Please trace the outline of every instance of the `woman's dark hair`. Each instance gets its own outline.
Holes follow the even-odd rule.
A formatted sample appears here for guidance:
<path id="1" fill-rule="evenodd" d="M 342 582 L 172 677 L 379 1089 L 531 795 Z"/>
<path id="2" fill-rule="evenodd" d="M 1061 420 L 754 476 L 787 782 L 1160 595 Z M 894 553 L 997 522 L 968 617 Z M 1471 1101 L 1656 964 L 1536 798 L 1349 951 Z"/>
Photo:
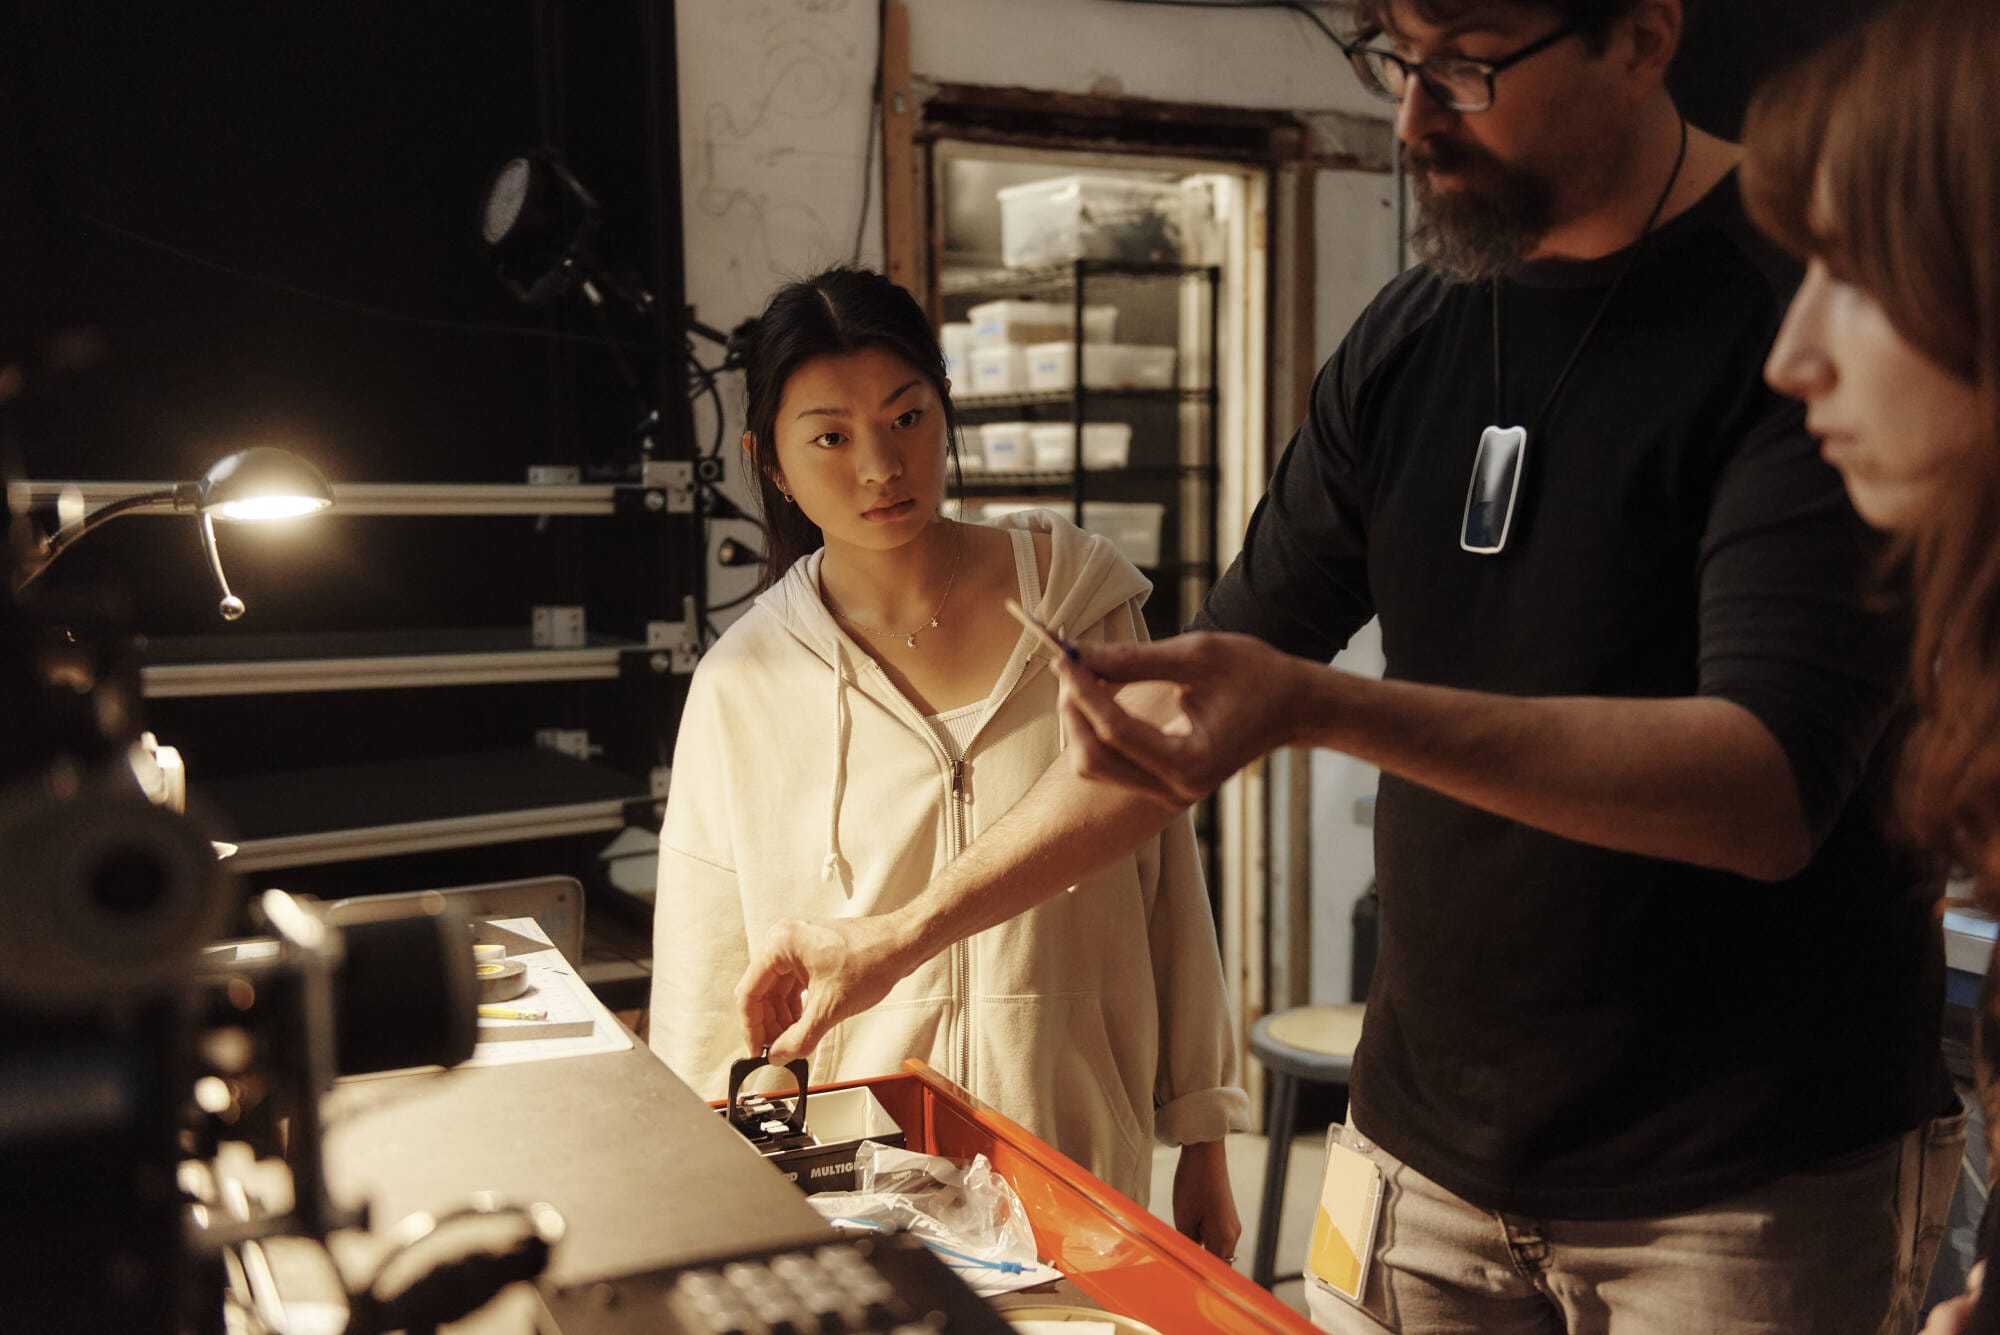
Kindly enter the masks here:
<path id="1" fill-rule="evenodd" d="M 1940 494 L 1922 528 L 1902 541 L 1916 603 L 1913 689 L 1922 712 L 1902 801 L 1906 822 L 1927 845 L 1974 873 L 1987 906 L 2000 906 L 2000 269 L 2000 140 L 1992 106 L 2000 87 L 2000 30 L 1990 0 L 1903 0 L 1766 85 L 1752 102 L 1746 126 L 1742 190 L 1752 219 L 1797 255 L 1822 259 L 1872 297 L 1907 343 L 1975 389 L 1986 435 Z"/>
<path id="2" fill-rule="evenodd" d="M 944 410 L 947 456 L 956 477 L 958 422 L 948 390 L 944 353 L 924 311 L 909 292 L 879 273 L 857 267 L 837 266 L 812 277 L 787 284 L 773 295 L 745 342 L 746 431 L 750 434 L 761 504 L 768 534 L 762 588 L 776 583 L 796 561 L 822 545 L 822 531 L 778 489 L 779 470 L 773 445 L 780 401 L 790 376 L 810 360 L 874 349 L 886 350 L 915 369 L 936 391 Z"/>

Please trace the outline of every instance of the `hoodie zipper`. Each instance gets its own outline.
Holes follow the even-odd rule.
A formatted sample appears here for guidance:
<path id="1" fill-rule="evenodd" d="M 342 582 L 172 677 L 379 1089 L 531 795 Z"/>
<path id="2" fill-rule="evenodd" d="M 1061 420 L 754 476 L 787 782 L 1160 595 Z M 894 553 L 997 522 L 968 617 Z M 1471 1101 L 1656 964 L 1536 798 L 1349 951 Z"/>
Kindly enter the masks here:
<path id="1" fill-rule="evenodd" d="M 962 1088 L 970 1089 L 970 991 L 971 955 L 969 942 L 962 939 L 954 943 L 954 981 L 959 1000 L 958 1033 L 958 1068 L 954 1076 Z M 965 813 L 966 796 L 964 782 L 965 763 L 961 758 L 952 760 L 951 814 L 951 855 L 954 859 L 966 848 Z"/>
<path id="2" fill-rule="evenodd" d="M 966 761 L 962 758 L 952 758 L 931 724 L 900 691 L 885 681 L 889 694 L 899 701 L 915 721 L 917 733 L 930 742 L 938 756 L 949 764 L 949 862 L 963 852 L 968 843 L 966 809 L 970 799 L 966 781 Z M 951 1077 L 963 1088 L 971 1090 L 971 942 L 962 939 L 952 945 L 952 973 L 958 1008 L 956 1020 L 956 1068 Z M 1014 678 L 993 708 L 995 712 L 1011 698 L 1025 680 L 1034 661 L 1032 653 L 1020 663 Z M 980 731 L 967 741 L 968 751 L 984 730 L 983 722 Z"/>
<path id="3" fill-rule="evenodd" d="M 927 739 L 940 759 L 946 760 L 950 768 L 949 862 L 963 852 L 968 844 L 965 809 L 970 799 L 966 787 L 964 758 L 952 758 L 933 726 L 915 705 L 885 677 L 886 693 L 902 705 L 917 734 Z M 953 979 L 958 1002 L 955 1081 L 963 1088 L 971 1089 L 971 942 L 962 940 L 953 944 Z M 995 713 L 1020 688 L 1035 663 L 1033 646 L 1014 670 L 1014 677 L 993 707 Z M 986 727 L 983 721 L 980 728 L 964 746 L 969 751 Z M 864 656 L 864 662 L 880 671 L 880 666 Z"/>

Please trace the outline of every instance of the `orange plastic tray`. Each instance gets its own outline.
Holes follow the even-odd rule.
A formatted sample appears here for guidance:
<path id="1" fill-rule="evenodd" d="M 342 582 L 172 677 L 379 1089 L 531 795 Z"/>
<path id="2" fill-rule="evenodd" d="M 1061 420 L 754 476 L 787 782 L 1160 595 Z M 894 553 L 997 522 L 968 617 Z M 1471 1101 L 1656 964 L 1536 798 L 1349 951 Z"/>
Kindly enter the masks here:
<path id="1" fill-rule="evenodd" d="M 1143 1322 L 1168 1335 L 1203 1332 L 1249 1335 L 1276 1332 L 1311 1335 L 1315 1328 L 1302 1316 L 1170 1226 L 917 1059 L 909 1059 L 902 1074 L 822 1088 L 867 1085 L 905 1132 L 910 1149 L 967 1159 L 980 1152 L 1013 1187 L 1025 1206 L 1042 1257 L 1061 1269 L 1072 1283 L 1105 1309 Z"/>

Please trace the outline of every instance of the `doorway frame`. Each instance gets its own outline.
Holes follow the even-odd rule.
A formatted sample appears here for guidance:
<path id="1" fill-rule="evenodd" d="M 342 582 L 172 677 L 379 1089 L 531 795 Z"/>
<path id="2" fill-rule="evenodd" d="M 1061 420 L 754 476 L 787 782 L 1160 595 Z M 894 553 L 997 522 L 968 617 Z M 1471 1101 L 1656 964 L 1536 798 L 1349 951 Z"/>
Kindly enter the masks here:
<path id="1" fill-rule="evenodd" d="M 1243 434 L 1242 457 L 1225 470 L 1218 491 L 1218 572 L 1228 567 L 1285 440 L 1305 413 L 1315 372 L 1315 174 L 1322 168 L 1364 165 L 1317 149 L 1311 127 L 1292 113 L 978 85 L 918 83 L 909 72 L 909 11 L 903 0 L 885 4 L 881 87 L 883 239 L 886 272 L 939 319 L 942 239 L 936 228 L 934 152 L 940 143 L 1059 153 L 1092 153 L 1178 165 L 1227 165 L 1263 176 L 1262 216 L 1250 224 L 1262 233 L 1262 330 L 1248 331 L 1262 362 L 1261 402 Z M 1310 970 L 1312 853 L 1309 751 L 1285 751 L 1247 767 L 1216 793 L 1221 946 L 1239 1070 L 1257 1111 L 1262 1107 L 1262 1071 L 1246 1060 L 1248 1028 L 1264 1014 L 1306 1001 Z"/>

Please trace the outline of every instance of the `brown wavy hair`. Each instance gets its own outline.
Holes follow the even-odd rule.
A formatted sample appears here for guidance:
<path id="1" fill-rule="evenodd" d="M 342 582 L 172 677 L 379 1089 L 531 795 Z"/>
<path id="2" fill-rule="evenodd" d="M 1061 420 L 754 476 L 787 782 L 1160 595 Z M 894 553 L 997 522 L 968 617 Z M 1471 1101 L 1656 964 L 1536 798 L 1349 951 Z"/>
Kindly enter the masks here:
<path id="1" fill-rule="evenodd" d="M 1919 529 L 1898 536 L 1898 556 L 1909 568 L 1916 611 L 1913 682 L 1921 718 L 1909 752 L 1901 807 L 1911 834 L 1973 875 L 1982 902 L 2000 908 L 2000 120 L 2000 29 L 1990 0 L 1898 0 L 1863 28 L 1846 34 L 1759 90 L 1746 119 L 1743 191 L 1752 219 L 1797 255 L 1825 259 L 1873 297 L 1905 341 L 1976 390 L 1987 436 Z"/>

